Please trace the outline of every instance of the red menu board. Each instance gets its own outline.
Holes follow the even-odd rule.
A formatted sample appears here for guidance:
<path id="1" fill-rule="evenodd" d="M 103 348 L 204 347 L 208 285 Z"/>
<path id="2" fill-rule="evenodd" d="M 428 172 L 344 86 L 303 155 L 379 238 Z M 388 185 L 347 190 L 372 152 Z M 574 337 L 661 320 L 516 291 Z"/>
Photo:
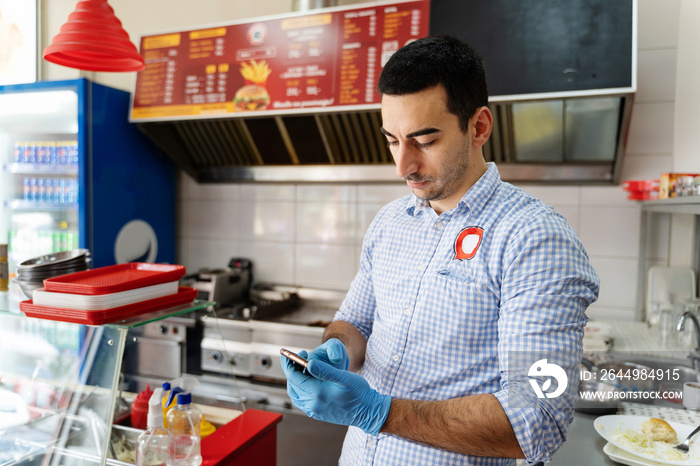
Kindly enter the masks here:
<path id="1" fill-rule="evenodd" d="M 381 68 L 391 54 L 410 41 L 428 35 L 430 0 L 416 0 L 403 2 L 356 5 L 352 8 L 335 8 L 318 10 L 312 14 L 293 14 L 201 29 L 141 37 L 140 51 L 146 62 L 145 70 L 138 72 L 131 112 L 132 121 L 209 117 L 220 114 L 228 116 L 248 116 L 252 114 L 279 114 L 353 107 L 376 107 L 380 100 L 375 88 Z"/>

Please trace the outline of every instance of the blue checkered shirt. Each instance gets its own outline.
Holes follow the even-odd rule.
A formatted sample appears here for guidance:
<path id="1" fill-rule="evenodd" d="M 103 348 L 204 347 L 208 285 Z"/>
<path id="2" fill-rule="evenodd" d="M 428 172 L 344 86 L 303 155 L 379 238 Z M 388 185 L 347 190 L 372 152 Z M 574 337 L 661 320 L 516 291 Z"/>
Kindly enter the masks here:
<path id="1" fill-rule="evenodd" d="M 507 415 L 524 454 L 529 461 L 547 461 L 562 442 L 573 417 L 586 308 L 597 299 L 600 284 L 580 240 L 562 216 L 532 196 L 501 180 L 496 166 L 490 163 L 486 172 L 453 209 L 438 216 L 428 203 L 411 194 L 382 207 L 369 228 L 363 243 L 360 268 L 335 319 L 352 323 L 367 339 L 366 359 L 361 373 L 373 388 L 395 398 L 419 400 L 442 400 L 476 394 L 494 393 Z M 466 456 L 434 448 L 383 433 L 372 437 L 351 426 L 345 439 L 340 465 L 513 465 L 513 459 Z M 529 365 L 544 356 L 564 369 L 570 382 L 562 395 L 551 398 L 537 398 L 528 379 Z M 459 234 L 470 226 L 484 230 L 476 252 L 471 258 L 456 258 Z"/>

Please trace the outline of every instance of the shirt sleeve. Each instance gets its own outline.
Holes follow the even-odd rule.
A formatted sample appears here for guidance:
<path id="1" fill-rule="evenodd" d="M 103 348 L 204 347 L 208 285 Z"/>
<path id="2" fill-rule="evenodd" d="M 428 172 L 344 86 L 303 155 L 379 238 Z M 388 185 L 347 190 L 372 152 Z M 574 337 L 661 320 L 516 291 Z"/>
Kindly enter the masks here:
<path id="1" fill-rule="evenodd" d="M 544 211 L 512 236 L 505 250 L 498 325 L 499 338 L 498 351 L 501 376 L 501 390 L 495 393 L 509 419 L 526 459 L 531 462 L 541 461 L 548 462 L 565 439 L 568 428 L 573 419 L 573 409 L 577 398 L 579 365 L 582 355 L 583 329 L 587 321 L 586 308 L 597 299 L 599 291 L 599 279 L 581 243 L 571 228 L 561 216 L 553 211 Z"/>

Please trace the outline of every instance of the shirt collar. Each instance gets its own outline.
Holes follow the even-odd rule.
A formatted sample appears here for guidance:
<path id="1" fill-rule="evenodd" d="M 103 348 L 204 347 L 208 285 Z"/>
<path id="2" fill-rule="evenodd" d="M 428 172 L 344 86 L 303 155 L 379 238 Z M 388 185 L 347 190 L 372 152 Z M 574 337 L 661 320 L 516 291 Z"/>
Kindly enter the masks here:
<path id="1" fill-rule="evenodd" d="M 415 194 L 411 194 L 408 200 L 406 208 L 407 213 L 412 216 L 416 216 L 423 211 L 430 207 L 429 202 L 420 198 L 418 198 Z"/>
<path id="2" fill-rule="evenodd" d="M 468 208 L 472 215 L 476 215 L 482 211 L 488 201 L 496 190 L 500 180 L 500 175 L 495 163 L 489 162 L 487 165 L 487 170 L 467 192 L 459 202 L 460 206 L 464 205 Z"/>
<path id="3" fill-rule="evenodd" d="M 500 175 L 495 163 L 489 162 L 487 165 L 487 170 L 467 192 L 459 202 L 458 207 L 466 206 L 472 214 L 476 214 L 480 212 L 495 191 L 500 180 Z M 416 216 L 421 212 L 430 207 L 429 201 L 424 200 L 413 194 L 409 198 L 406 207 L 407 213 L 412 216 Z"/>

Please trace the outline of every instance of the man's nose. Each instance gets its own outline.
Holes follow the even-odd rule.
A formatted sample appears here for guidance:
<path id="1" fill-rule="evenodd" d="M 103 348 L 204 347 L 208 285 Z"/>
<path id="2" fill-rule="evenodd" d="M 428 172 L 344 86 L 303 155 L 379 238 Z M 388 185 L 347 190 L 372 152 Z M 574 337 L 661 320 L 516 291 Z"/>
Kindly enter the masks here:
<path id="1" fill-rule="evenodd" d="M 415 155 L 407 145 L 401 144 L 391 152 L 396 164 L 396 171 L 397 177 L 402 178 L 418 171 L 418 163 Z"/>

